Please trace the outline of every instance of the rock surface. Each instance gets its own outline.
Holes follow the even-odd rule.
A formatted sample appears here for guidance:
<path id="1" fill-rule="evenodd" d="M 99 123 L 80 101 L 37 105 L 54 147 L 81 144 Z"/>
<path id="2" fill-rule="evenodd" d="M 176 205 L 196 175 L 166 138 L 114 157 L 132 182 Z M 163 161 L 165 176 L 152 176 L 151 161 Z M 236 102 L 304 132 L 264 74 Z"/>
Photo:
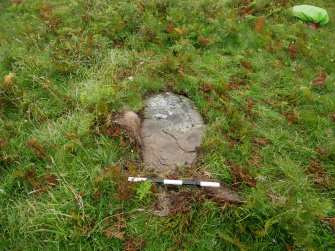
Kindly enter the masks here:
<path id="1" fill-rule="evenodd" d="M 201 144 L 204 131 L 206 127 L 204 124 L 201 116 L 192 104 L 190 100 L 183 96 L 168 93 L 153 96 L 146 101 L 146 107 L 144 113 L 144 119 L 141 128 L 141 132 L 143 159 L 146 165 L 154 167 L 161 173 L 166 173 L 173 172 L 179 166 L 191 167 L 195 161 L 197 156 L 197 149 Z"/>

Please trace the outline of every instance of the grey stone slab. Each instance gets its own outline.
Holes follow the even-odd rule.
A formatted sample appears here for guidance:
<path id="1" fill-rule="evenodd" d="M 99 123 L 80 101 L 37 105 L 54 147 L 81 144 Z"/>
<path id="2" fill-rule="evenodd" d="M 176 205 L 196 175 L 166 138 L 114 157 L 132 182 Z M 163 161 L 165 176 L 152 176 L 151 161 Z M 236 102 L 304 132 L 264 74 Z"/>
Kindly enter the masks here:
<path id="1" fill-rule="evenodd" d="M 201 116 L 195 108 L 190 100 L 183 96 L 167 93 L 159 94 L 150 98 L 146 102 L 146 107 L 144 113 L 144 119 L 141 126 L 141 135 L 143 159 L 146 165 L 154 167 L 162 173 L 167 173 L 173 171 L 179 166 L 191 167 L 197 157 L 197 149 L 202 143 L 203 137 L 206 127 L 204 124 Z"/>

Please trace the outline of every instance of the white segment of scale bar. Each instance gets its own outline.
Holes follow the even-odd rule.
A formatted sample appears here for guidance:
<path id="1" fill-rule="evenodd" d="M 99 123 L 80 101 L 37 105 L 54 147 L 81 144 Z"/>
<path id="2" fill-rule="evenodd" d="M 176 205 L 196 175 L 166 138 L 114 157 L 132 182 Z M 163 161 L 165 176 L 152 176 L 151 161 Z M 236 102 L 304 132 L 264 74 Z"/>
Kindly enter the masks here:
<path id="1" fill-rule="evenodd" d="M 128 181 L 137 182 L 146 181 L 147 179 L 148 178 L 136 177 L 128 177 Z"/>
<path id="2" fill-rule="evenodd" d="M 182 185 L 182 182 L 184 181 L 180 180 L 173 180 L 165 179 L 163 180 L 164 184 L 169 185 Z"/>
<path id="3" fill-rule="evenodd" d="M 207 182 L 201 181 L 200 184 L 200 186 L 207 187 L 220 187 L 220 183 L 218 182 Z"/>

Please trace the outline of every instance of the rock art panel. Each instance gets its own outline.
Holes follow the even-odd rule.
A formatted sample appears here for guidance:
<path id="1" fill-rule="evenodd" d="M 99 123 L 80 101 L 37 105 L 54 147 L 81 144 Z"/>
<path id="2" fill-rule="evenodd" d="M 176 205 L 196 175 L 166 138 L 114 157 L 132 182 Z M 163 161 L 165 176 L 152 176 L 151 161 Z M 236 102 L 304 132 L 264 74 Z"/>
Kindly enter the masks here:
<path id="1" fill-rule="evenodd" d="M 149 98 L 146 102 L 146 107 L 144 113 L 144 119 L 142 123 L 140 132 L 141 136 L 143 159 L 146 165 L 154 167 L 163 173 L 168 173 L 173 171 L 179 166 L 191 167 L 195 161 L 197 156 L 197 149 L 202 143 L 204 134 L 206 127 L 203 122 L 202 118 L 189 99 L 183 96 L 169 93 L 164 93 Z"/>

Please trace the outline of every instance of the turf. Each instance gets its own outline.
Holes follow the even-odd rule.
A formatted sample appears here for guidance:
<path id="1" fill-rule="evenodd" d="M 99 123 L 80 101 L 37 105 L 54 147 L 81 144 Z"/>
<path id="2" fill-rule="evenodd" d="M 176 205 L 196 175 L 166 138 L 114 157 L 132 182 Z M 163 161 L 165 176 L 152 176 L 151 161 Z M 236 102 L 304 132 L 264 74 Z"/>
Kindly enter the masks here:
<path id="1" fill-rule="evenodd" d="M 124 0 L 74 1 L 2 0 L 0 4 L 0 179 L 0 249 L 6 250 L 192 250 L 331 250 L 335 244 L 334 230 L 335 90 L 335 4 L 333 0 L 290 1 L 208 0 Z M 109 114 L 127 109 L 141 112 L 146 96 L 168 90 L 188 96 L 196 105 L 208 125 L 200 157 L 195 167 L 196 172 L 205 172 L 239 192 L 245 201 L 241 204 L 223 207 L 209 200 L 193 201 L 191 210 L 160 218 L 149 213 L 149 209 L 156 199 L 155 187 L 145 183 L 137 186 L 129 186 L 118 179 L 126 169 L 133 172 L 142 167 L 139 152 L 124 138 L 108 133 L 106 122 Z M 312 4 L 327 9 L 331 23 L 316 30 L 291 15 L 289 8 L 295 4 Z"/>

